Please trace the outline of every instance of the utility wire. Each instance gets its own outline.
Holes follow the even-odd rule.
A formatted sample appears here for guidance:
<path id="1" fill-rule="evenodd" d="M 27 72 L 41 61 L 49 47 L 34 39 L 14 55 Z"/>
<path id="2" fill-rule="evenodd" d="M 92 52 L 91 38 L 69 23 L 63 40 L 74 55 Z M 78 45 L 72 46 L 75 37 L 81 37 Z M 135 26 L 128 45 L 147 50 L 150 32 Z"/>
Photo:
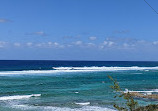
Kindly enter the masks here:
<path id="1" fill-rule="evenodd" d="M 157 15 L 158 13 L 149 3 L 145 0 L 144 0 L 147 5 L 155 12 L 156 12 Z"/>

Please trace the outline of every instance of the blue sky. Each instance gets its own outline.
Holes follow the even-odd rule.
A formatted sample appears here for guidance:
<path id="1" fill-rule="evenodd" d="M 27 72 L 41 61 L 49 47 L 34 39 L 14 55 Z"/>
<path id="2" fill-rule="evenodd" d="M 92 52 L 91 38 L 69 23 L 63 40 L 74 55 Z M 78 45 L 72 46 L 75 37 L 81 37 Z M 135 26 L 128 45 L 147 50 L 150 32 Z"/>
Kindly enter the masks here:
<path id="1" fill-rule="evenodd" d="M 138 60 L 143 61 L 158 61 L 158 15 L 142 0 L 0 0 L 0 59 L 4 60 L 8 59 L 29 60 L 94 60 L 117 60 L 134 61 Z M 154 9 L 158 11 L 157 4 L 158 6 L 158 0 L 146 0 Z"/>

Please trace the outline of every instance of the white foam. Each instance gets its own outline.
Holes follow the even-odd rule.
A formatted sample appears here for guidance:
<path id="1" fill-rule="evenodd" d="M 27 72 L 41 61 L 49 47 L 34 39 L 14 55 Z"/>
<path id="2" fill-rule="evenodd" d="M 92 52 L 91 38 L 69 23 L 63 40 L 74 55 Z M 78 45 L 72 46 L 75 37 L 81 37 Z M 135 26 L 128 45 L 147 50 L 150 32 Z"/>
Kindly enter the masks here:
<path id="1" fill-rule="evenodd" d="M 152 91 L 157 91 L 158 93 L 158 89 L 152 89 Z"/>
<path id="2" fill-rule="evenodd" d="M 149 70 L 158 70 L 158 67 L 140 67 L 136 66 L 128 67 L 104 67 L 106 66 L 101 67 L 97 67 L 93 66 L 94 67 L 54 67 L 54 69 L 64 71 L 68 71 L 66 70 L 73 71 L 111 71 L 126 70 L 146 70 L 144 71 Z"/>
<path id="3" fill-rule="evenodd" d="M 76 108 L 72 109 L 70 108 L 66 108 L 52 107 L 46 107 L 45 106 L 44 111 L 117 111 L 109 108 L 104 108 L 106 107 L 102 108 L 104 107 L 92 106 L 85 106 L 81 108 Z"/>
<path id="4" fill-rule="evenodd" d="M 30 95 L 22 95 L 10 96 L 6 96 L 0 97 L 0 101 L 11 100 L 23 99 L 27 99 L 33 97 L 38 97 L 42 95 L 40 94 L 32 94 Z"/>
<path id="5" fill-rule="evenodd" d="M 75 108 L 71 109 L 73 108 L 63 107 L 59 107 L 45 106 L 35 106 L 21 105 L 13 105 L 10 107 L 24 110 L 33 110 L 38 111 L 36 110 L 41 111 L 116 111 L 116 110 L 108 108 L 95 106 L 84 106 L 81 108 Z"/>
<path id="6" fill-rule="evenodd" d="M 54 74 L 59 73 L 74 72 L 92 72 L 107 71 L 119 71 L 134 70 L 142 70 L 146 71 L 153 70 L 158 70 L 158 67 L 139 67 L 135 66 L 131 67 L 104 67 L 106 66 L 101 67 L 97 67 L 93 66 L 94 67 L 54 67 L 52 68 L 56 70 L 32 70 L 16 71 L 0 71 L 0 75 L 6 75 L 21 74 L 19 75 L 24 74 Z"/>
<path id="7" fill-rule="evenodd" d="M 84 105 L 82 106 L 86 105 L 89 105 L 91 103 L 89 102 L 86 102 L 82 103 L 74 103 L 78 105 Z"/>
<path id="8" fill-rule="evenodd" d="M 134 90 L 131 91 L 127 89 L 125 89 L 124 93 L 132 92 L 145 93 L 154 93 L 154 92 L 158 93 L 158 90 L 154 90 L 142 91 L 132 91 Z"/>

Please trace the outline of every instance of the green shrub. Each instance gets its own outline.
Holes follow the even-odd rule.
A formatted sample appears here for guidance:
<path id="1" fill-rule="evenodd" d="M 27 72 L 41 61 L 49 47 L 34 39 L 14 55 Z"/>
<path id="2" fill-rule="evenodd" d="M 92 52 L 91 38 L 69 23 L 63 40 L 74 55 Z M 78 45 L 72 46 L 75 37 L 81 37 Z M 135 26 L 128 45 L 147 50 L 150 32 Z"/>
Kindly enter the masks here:
<path id="1" fill-rule="evenodd" d="M 129 111 L 127 110 L 132 111 L 133 111 L 137 108 L 138 104 L 133 98 L 129 92 L 128 93 L 124 93 L 121 89 L 116 79 L 115 81 L 111 76 L 108 75 L 108 77 L 112 82 L 113 86 L 112 84 L 110 87 L 117 92 L 115 96 L 114 97 L 114 98 L 118 98 L 116 97 L 121 98 L 121 97 L 126 101 L 124 106 L 119 106 L 115 104 L 113 105 L 117 110 L 122 111 Z"/>
<path id="2" fill-rule="evenodd" d="M 108 77 L 112 82 L 113 85 L 109 86 L 116 92 L 116 96 L 115 94 L 114 98 L 122 98 L 126 101 L 125 102 L 123 106 L 120 106 L 115 104 L 113 105 L 117 110 L 122 111 L 158 111 L 158 103 L 157 105 L 155 104 L 148 105 L 146 106 L 142 106 L 138 107 L 138 102 L 134 100 L 134 99 L 130 93 L 129 92 L 125 93 L 122 91 L 116 79 L 115 81 L 111 76 L 108 75 Z"/>

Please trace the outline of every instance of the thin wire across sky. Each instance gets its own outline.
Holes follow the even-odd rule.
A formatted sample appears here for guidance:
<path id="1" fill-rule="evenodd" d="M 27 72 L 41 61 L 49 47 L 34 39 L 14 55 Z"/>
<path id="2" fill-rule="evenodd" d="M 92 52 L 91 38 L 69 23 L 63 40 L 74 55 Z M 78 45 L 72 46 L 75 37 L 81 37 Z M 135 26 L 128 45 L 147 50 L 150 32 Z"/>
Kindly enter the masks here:
<path id="1" fill-rule="evenodd" d="M 144 0 L 147 5 L 155 12 L 156 12 L 157 15 L 158 13 L 149 3 L 145 0 Z"/>

